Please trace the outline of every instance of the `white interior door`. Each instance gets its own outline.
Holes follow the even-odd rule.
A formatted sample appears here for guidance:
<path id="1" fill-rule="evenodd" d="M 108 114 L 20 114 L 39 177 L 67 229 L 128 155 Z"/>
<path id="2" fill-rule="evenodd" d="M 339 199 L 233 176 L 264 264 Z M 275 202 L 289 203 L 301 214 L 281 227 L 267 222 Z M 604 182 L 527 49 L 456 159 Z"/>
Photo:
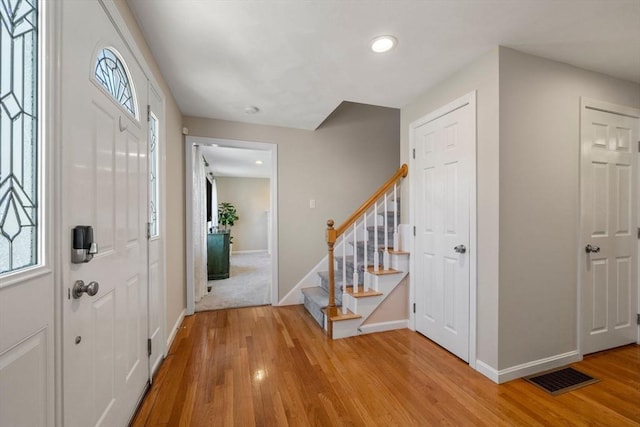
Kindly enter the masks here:
<path id="1" fill-rule="evenodd" d="M 470 237 L 470 188 L 474 184 L 471 163 L 475 161 L 475 142 L 473 128 L 473 108 L 468 104 L 412 128 L 415 154 L 412 171 L 412 195 L 415 199 L 413 216 L 416 230 L 414 258 L 415 320 L 416 330 L 462 359 L 469 361 Z"/>
<path id="2" fill-rule="evenodd" d="M 635 320 L 637 309 L 637 215 L 636 211 L 637 195 L 637 163 L 636 145 L 639 138 L 637 118 L 605 111 L 587 104 L 583 106 L 581 116 L 581 219 L 580 272 L 581 352 L 586 354 L 631 343 L 636 341 L 637 328 Z"/>
<path id="3" fill-rule="evenodd" d="M 62 280 L 67 292 L 62 304 L 63 326 L 62 346 L 63 372 L 63 422 L 66 427 L 123 426 L 129 421 L 148 381 L 147 332 L 147 223 L 148 219 L 147 80 L 98 0 L 63 2 L 62 65 L 62 234 L 69 237 L 62 254 Z M 71 264 L 71 232 L 76 225 L 92 225 L 99 251 L 89 263 Z M 97 294 L 74 297 L 71 291 L 78 280 L 100 283 Z M 116 55 L 96 69 L 103 48 L 108 48 Z M 126 91 L 128 77 L 131 91 Z"/>

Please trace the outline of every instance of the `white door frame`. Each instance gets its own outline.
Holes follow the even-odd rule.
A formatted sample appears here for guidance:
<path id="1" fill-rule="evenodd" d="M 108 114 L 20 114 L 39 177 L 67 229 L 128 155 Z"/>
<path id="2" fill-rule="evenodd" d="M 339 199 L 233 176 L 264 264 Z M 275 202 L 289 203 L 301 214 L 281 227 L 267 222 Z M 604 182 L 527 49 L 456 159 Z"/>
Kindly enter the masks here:
<path id="1" fill-rule="evenodd" d="M 597 100 L 587 97 L 580 97 L 580 116 L 578 148 L 579 159 L 581 159 L 582 153 L 583 112 L 587 108 L 593 109 L 634 118 L 640 120 L 640 109 L 630 107 Z M 578 207 L 577 233 L 578 238 L 577 257 L 577 267 L 578 269 L 576 293 L 577 291 L 577 306 L 576 331 L 578 347 L 578 351 L 581 358 L 584 356 L 583 349 L 581 324 L 582 318 L 582 298 L 581 294 L 582 278 L 582 259 L 584 256 L 584 247 L 582 246 L 581 227 L 581 200 Z M 637 192 L 636 190 L 635 199 L 636 206 L 640 205 L 640 173 L 638 173 Z M 580 160 L 578 173 L 579 189 L 579 195 L 582 195 L 582 163 Z M 639 147 L 631 147 L 635 155 L 636 167 L 640 169 L 640 156 L 638 153 Z M 640 208 L 637 208 L 636 227 L 640 227 Z M 637 306 L 640 312 L 640 283 L 635 284 L 639 287 Z M 636 343 L 640 345 L 640 325 L 638 325 Z M 640 259 L 636 260 L 638 271 L 638 281 L 640 282 Z M 640 240 L 638 240 L 638 258 L 640 258 Z M 632 140 L 633 144 L 640 143 Z"/>
<path id="2" fill-rule="evenodd" d="M 54 302 L 55 328 L 55 371 L 54 375 L 55 393 L 55 425 L 62 425 L 63 407 L 63 376 L 62 343 L 63 325 L 62 314 L 66 288 L 62 280 L 62 250 L 68 250 L 69 237 L 61 232 L 62 206 L 58 197 L 51 204 L 55 213 L 51 246 L 55 248 L 53 258 L 55 287 L 57 295 Z M 51 48 L 51 58 L 47 70 L 46 83 L 51 89 L 51 98 L 47 100 L 49 123 L 52 129 L 48 130 L 48 147 L 57 146 L 61 138 L 60 111 L 61 94 L 60 89 L 60 58 L 61 54 L 62 6 L 58 1 L 46 5 L 50 9 L 46 32 L 49 39 L 47 46 Z M 97 0 L 104 9 L 143 72 L 149 83 L 158 93 L 161 99 L 165 124 L 161 123 L 160 132 L 161 138 L 166 141 L 166 96 L 146 61 L 144 56 L 116 5 L 114 0 Z M 160 163 L 161 170 L 160 185 L 160 197 L 162 201 L 160 208 L 161 224 L 161 231 L 166 237 L 166 143 L 162 147 Z M 166 238 L 163 242 L 163 277 L 160 285 L 162 298 L 161 321 L 164 327 L 161 351 L 166 358 L 168 352 L 166 326 Z M 54 194 L 62 194 L 62 157 L 59 149 L 53 153 L 49 152 L 46 160 L 54 177 Z"/>
<path id="3" fill-rule="evenodd" d="M 217 144 L 219 146 L 267 151 L 271 151 L 271 173 L 270 186 L 271 234 L 271 266 L 272 270 L 271 303 L 274 306 L 278 305 L 278 237 L 277 170 L 277 144 L 273 143 L 257 142 L 191 136 L 185 136 L 185 148 L 186 218 L 187 288 L 186 292 L 187 304 L 186 315 L 192 315 L 195 311 L 194 288 L 194 255 L 193 251 L 192 222 L 193 215 L 192 208 L 193 201 L 192 186 L 193 167 L 191 150 L 194 144 L 207 145 Z"/>
<path id="4" fill-rule="evenodd" d="M 477 201 L 477 172 L 476 168 L 477 156 L 476 95 L 475 90 L 463 96 L 412 122 L 409 126 L 409 175 L 410 223 L 415 225 L 416 217 L 415 209 L 416 189 L 412 173 L 415 169 L 415 160 L 412 153 L 415 148 L 414 133 L 415 129 L 427 123 L 437 119 L 453 111 L 469 105 L 472 110 L 472 131 L 474 140 L 472 156 L 473 160 L 470 164 L 469 176 L 471 177 L 471 185 L 469 189 L 469 247 L 468 251 L 469 257 L 469 283 L 470 287 L 469 298 L 469 365 L 476 370 L 477 330 Z M 416 301 L 415 296 L 416 285 L 415 280 L 415 275 L 410 274 L 410 284 L 409 291 L 410 307 L 413 307 Z M 409 329 L 416 331 L 416 321 L 414 312 L 410 309 L 409 318 Z M 410 271 L 415 272 L 416 256 L 410 256 Z M 411 241 L 411 253 L 415 255 L 415 237 Z"/>

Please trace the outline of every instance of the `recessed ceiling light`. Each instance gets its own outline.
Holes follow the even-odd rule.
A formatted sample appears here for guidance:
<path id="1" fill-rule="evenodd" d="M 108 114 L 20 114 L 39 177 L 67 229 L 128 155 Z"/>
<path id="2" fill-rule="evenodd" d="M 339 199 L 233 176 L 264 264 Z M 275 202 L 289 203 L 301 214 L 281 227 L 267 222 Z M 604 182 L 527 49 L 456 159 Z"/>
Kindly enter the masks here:
<path id="1" fill-rule="evenodd" d="M 264 164 L 263 163 L 263 161 L 259 160 L 257 160 L 254 162 L 258 165 Z"/>
<path id="2" fill-rule="evenodd" d="M 256 106 L 247 106 L 244 110 L 246 114 L 255 114 L 259 112 L 261 110 Z"/>
<path id="3" fill-rule="evenodd" d="M 377 37 L 372 40 L 371 45 L 371 50 L 376 53 L 382 53 L 387 52 L 391 50 L 395 47 L 397 43 L 397 39 L 395 37 L 388 35 L 383 35 Z"/>

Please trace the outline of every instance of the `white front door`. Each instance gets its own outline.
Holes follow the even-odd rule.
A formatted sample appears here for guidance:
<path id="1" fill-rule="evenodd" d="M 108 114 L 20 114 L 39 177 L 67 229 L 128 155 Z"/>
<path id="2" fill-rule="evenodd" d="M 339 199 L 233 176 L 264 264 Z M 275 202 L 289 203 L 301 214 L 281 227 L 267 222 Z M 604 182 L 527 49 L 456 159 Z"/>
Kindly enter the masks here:
<path id="1" fill-rule="evenodd" d="M 475 142 L 473 126 L 473 108 L 468 104 L 412 127 L 415 155 L 412 171 L 412 195 L 417 199 L 414 203 L 414 218 L 416 230 L 414 259 L 415 321 L 416 330 L 462 359 L 469 362 L 469 310 L 470 288 L 470 247 L 470 190 L 474 182 L 472 174 L 472 164 L 475 160 Z"/>
<path id="2" fill-rule="evenodd" d="M 147 97 L 147 80 L 98 0 L 63 2 L 61 109 L 62 113 L 62 234 L 66 239 L 62 253 L 62 281 L 67 291 L 62 303 L 63 422 L 66 427 L 123 426 L 127 424 L 147 384 L 149 371 L 147 349 L 147 284 L 148 264 L 146 226 L 148 218 Z M 72 229 L 79 225 L 92 226 L 99 252 L 87 263 L 71 264 Z M 85 292 L 76 298 L 71 291 L 78 280 L 99 283 L 98 293 L 92 296 Z"/>
<path id="3" fill-rule="evenodd" d="M 581 205 L 580 276 L 581 350 L 583 355 L 631 343 L 636 341 L 637 328 L 635 320 L 637 309 L 637 211 L 636 207 L 638 186 L 636 145 L 639 138 L 639 119 L 626 115 L 613 113 L 615 108 L 595 102 L 586 101 L 581 110 Z"/>

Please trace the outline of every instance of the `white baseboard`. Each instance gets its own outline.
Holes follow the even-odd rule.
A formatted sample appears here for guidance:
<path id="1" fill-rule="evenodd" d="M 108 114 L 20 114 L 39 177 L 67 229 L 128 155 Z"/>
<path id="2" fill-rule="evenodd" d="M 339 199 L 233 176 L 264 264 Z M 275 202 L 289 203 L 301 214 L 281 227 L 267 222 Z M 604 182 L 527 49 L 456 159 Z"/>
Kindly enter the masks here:
<path id="1" fill-rule="evenodd" d="M 404 319 L 402 320 L 389 321 L 385 322 L 373 323 L 360 326 L 359 329 L 360 334 L 365 334 L 395 330 L 400 329 L 406 329 L 408 326 L 408 319 Z"/>
<path id="2" fill-rule="evenodd" d="M 498 371 L 480 360 L 476 360 L 476 370 L 484 375 L 496 383 L 501 384 L 511 380 L 561 367 L 582 360 L 582 355 L 575 349 L 574 351 L 552 356 L 518 365 Z"/>
<path id="3" fill-rule="evenodd" d="M 246 254 L 263 253 L 267 253 L 267 249 L 260 249 L 256 250 L 250 250 L 236 251 L 232 251 L 232 255 L 237 254 Z"/>
<path id="4" fill-rule="evenodd" d="M 476 370 L 491 380 L 495 383 L 499 383 L 499 374 L 497 370 L 482 361 L 477 359 L 476 362 Z"/>
<path id="5" fill-rule="evenodd" d="M 169 350 L 174 340 L 178 330 L 180 327 L 184 319 L 186 313 L 186 309 L 184 309 L 179 315 L 171 331 L 167 340 L 166 352 L 168 353 Z M 165 358 L 167 355 L 167 353 L 166 355 L 165 353 Z"/>

